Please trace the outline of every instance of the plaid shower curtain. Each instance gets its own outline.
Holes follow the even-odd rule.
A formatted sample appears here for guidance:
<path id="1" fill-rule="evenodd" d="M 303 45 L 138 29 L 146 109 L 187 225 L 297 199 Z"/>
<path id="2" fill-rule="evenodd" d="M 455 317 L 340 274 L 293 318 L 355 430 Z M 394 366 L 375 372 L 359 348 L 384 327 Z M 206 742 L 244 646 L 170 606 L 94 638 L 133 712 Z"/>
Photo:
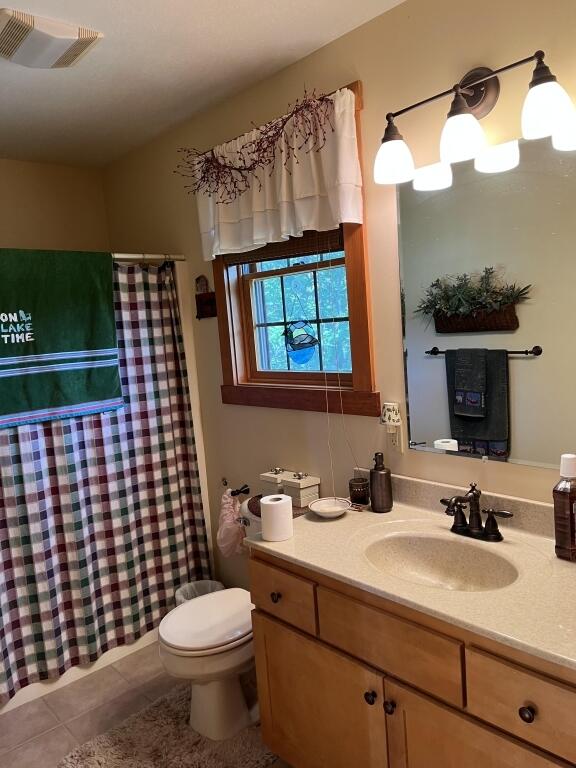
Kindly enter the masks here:
<path id="1" fill-rule="evenodd" d="M 181 582 L 209 577 L 210 565 L 200 491 L 181 331 L 172 264 L 157 267 L 115 265 L 115 306 L 124 406 L 121 410 L 92 416 L 0 430 L 0 705 L 29 683 L 59 677 L 68 667 L 90 663 L 115 646 L 130 643 L 155 626 L 173 604 L 174 590 Z"/>

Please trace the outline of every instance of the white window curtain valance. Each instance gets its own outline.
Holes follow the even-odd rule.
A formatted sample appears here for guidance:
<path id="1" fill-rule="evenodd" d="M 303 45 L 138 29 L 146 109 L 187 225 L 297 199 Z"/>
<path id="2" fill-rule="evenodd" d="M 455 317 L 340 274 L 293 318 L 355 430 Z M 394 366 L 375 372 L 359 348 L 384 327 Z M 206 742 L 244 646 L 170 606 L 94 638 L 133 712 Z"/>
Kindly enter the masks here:
<path id="1" fill-rule="evenodd" d="M 329 129 L 324 146 L 318 151 L 297 150 L 285 166 L 283 153 L 277 149 L 273 171 L 268 167 L 258 173 L 260 185 L 256 180 L 248 190 L 229 203 L 217 203 L 215 196 L 196 194 L 204 260 L 211 261 L 218 255 L 239 253 L 259 248 L 271 242 L 279 242 L 291 236 L 301 236 L 305 230 L 325 231 L 337 228 L 341 223 L 363 223 L 362 183 L 356 132 L 354 93 L 348 89 L 342 89 L 331 95 L 334 105 L 333 132 Z M 236 157 L 239 147 L 258 136 L 258 128 L 241 137 L 213 148 L 216 153 L 233 161 Z"/>

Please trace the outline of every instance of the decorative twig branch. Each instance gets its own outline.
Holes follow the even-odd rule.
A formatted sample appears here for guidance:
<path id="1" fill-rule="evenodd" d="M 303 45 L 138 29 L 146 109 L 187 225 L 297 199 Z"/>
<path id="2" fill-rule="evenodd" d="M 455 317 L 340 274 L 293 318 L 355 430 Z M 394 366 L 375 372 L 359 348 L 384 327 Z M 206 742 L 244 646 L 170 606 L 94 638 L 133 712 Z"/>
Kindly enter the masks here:
<path id="1" fill-rule="evenodd" d="M 289 163 L 292 158 L 298 163 L 297 152 L 303 151 L 307 154 L 313 151 L 318 152 L 324 147 L 329 131 L 334 132 L 333 118 L 334 102 L 329 96 L 323 94 L 319 96 L 305 92 L 302 100 L 298 100 L 287 114 L 271 121 L 258 128 L 258 137 L 246 141 L 234 154 L 232 158 L 219 155 L 212 149 L 205 153 L 193 148 L 180 148 L 182 159 L 174 172 L 191 180 L 186 186 L 189 192 L 216 196 L 216 203 L 230 203 L 249 189 L 254 182 L 262 189 L 262 182 L 258 172 L 267 168 L 269 175 L 273 174 L 277 150 L 281 153 L 283 166 L 289 171 Z"/>

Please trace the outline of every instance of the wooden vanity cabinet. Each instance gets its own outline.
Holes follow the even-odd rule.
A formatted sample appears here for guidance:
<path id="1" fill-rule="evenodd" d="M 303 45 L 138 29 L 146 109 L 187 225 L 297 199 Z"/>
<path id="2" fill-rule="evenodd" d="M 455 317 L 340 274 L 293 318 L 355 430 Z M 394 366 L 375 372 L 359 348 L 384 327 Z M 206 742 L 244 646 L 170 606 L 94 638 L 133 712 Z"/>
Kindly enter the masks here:
<path id="1" fill-rule="evenodd" d="M 260 560 L 253 556 L 250 568 L 255 652 L 263 738 L 266 745 L 293 768 L 547 768 L 576 766 L 576 676 L 563 683 L 556 667 L 530 668 L 532 657 L 503 658 L 506 648 L 481 649 L 479 637 L 459 630 L 335 580 L 267 556 Z M 523 723 L 521 708 L 533 707 L 534 722 Z"/>
<path id="2" fill-rule="evenodd" d="M 257 611 L 253 615 L 253 624 L 263 740 L 269 748 L 295 768 L 384 768 L 388 766 L 385 716 L 383 707 L 384 693 L 383 675 L 352 659 Z"/>

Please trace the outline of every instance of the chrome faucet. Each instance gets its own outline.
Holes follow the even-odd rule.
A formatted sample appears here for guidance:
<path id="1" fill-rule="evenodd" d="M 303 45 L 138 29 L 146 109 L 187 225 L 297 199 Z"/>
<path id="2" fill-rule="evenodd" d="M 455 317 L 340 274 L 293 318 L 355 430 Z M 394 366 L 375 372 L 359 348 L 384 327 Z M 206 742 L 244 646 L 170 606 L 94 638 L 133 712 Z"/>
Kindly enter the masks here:
<path id="1" fill-rule="evenodd" d="M 481 510 L 480 502 L 481 492 L 476 483 L 471 483 L 469 491 L 463 496 L 456 495 L 449 499 L 441 499 L 441 503 L 446 507 L 445 513 L 455 518 L 450 531 L 456 534 L 484 540 L 484 541 L 495 542 L 502 541 L 503 537 L 499 529 L 496 518 L 511 518 L 513 513 L 491 509 Z M 482 513 L 487 515 L 485 526 L 482 524 Z M 467 505 L 469 509 L 469 520 L 466 519 L 465 509 Z"/>

